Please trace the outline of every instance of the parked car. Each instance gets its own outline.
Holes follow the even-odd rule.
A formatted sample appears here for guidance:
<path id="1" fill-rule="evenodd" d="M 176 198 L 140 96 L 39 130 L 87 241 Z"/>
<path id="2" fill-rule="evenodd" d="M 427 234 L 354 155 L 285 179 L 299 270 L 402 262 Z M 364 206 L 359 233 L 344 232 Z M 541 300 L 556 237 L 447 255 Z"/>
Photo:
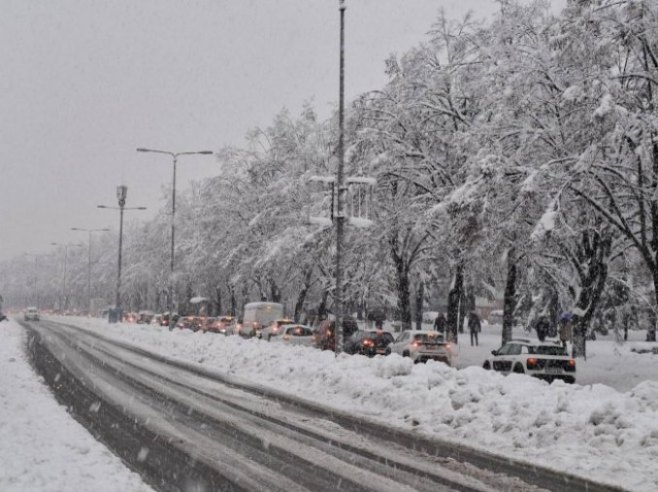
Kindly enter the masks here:
<path id="1" fill-rule="evenodd" d="M 492 369 L 507 374 L 512 373 L 525 374 L 549 381 L 560 379 L 568 383 L 575 383 L 576 377 L 576 361 L 568 355 L 567 349 L 558 342 L 537 342 L 524 339 L 512 339 L 500 348 L 491 352 L 492 356 L 486 359 L 483 364 L 483 369 Z"/>
<path id="2" fill-rule="evenodd" d="M 27 321 L 39 321 L 40 319 L 40 315 L 38 309 L 35 307 L 29 307 L 25 309 L 24 314 L 24 320 Z"/>
<path id="3" fill-rule="evenodd" d="M 281 327 L 281 336 L 275 336 L 272 340 L 296 345 L 313 346 L 314 342 L 314 333 L 312 328 L 308 326 L 296 324 L 288 324 Z"/>
<path id="4" fill-rule="evenodd" d="M 402 356 L 412 358 L 415 363 L 433 360 L 443 362 L 450 366 L 454 365 L 456 361 L 456 354 L 451 343 L 445 341 L 443 334 L 432 330 L 404 330 L 393 343 L 387 347 L 387 353 L 397 353 Z"/>
<path id="5" fill-rule="evenodd" d="M 391 333 L 380 330 L 375 330 L 365 331 L 359 330 L 345 340 L 344 347 L 344 352 L 351 354 L 359 354 L 369 356 L 373 356 L 378 354 L 382 355 L 386 355 L 388 345 L 394 341 L 394 337 Z"/>
<path id="6" fill-rule="evenodd" d="M 294 324 L 294 320 L 286 318 L 282 318 L 274 321 L 260 331 L 259 338 L 265 339 L 269 341 L 274 337 L 278 336 L 282 334 L 286 325 Z"/>
<path id="7" fill-rule="evenodd" d="M 328 350 L 335 351 L 335 320 L 325 320 L 320 325 L 315 334 L 315 346 L 322 350 Z M 352 318 L 346 316 L 343 320 L 343 330 L 344 342 L 358 330 L 357 322 Z"/>

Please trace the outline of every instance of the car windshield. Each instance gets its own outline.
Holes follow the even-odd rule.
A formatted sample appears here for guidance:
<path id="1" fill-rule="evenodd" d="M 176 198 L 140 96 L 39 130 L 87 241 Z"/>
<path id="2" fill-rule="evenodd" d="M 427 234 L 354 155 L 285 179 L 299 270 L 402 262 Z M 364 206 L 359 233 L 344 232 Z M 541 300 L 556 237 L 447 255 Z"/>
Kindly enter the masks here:
<path id="1" fill-rule="evenodd" d="M 564 347 L 560 346 L 545 346 L 542 345 L 538 346 L 528 346 L 528 350 L 530 354 L 547 355 L 560 356 L 564 355 L 568 355 L 567 351 Z"/>

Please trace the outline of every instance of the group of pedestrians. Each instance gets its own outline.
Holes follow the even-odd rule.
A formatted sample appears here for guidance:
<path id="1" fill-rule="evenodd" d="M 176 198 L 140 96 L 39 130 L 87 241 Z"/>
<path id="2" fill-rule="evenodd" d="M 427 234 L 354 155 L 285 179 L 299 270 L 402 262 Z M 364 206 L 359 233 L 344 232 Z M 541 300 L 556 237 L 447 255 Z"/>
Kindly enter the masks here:
<path id="1" fill-rule="evenodd" d="M 544 342 L 547 336 L 553 336 L 558 335 L 563 347 L 567 348 L 567 344 L 573 342 L 573 322 L 571 313 L 563 313 L 560 317 L 557 324 L 557 334 L 546 316 L 540 316 L 535 325 L 535 328 L 539 341 Z M 469 330 L 471 346 L 479 346 L 479 334 L 482 328 L 480 318 L 476 311 L 472 310 L 468 315 L 467 325 Z M 439 313 L 434 322 L 434 330 L 444 334 L 447 326 L 447 321 L 443 313 Z"/>
<path id="2" fill-rule="evenodd" d="M 555 330 L 546 316 L 541 315 L 535 324 L 535 328 L 537 335 L 539 341 L 544 342 L 547 336 L 554 336 L 557 334 L 564 348 L 566 348 L 568 343 L 573 343 L 573 318 L 571 313 L 565 312 L 560 315 L 557 324 L 557 330 Z"/>
<path id="3" fill-rule="evenodd" d="M 468 323 L 467 323 L 470 335 L 470 340 L 471 346 L 479 346 L 479 340 L 478 336 L 481 331 L 481 321 L 476 311 L 472 310 L 468 316 Z M 439 313 L 434 322 L 434 330 L 444 334 L 446 330 L 447 321 L 443 313 Z"/>

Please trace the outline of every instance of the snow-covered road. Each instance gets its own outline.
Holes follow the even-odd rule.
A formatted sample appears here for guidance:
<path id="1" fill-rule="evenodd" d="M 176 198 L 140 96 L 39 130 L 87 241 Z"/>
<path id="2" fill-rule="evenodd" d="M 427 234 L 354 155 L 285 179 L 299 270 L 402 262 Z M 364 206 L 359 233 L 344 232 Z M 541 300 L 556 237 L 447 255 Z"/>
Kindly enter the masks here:
<path id="1" fill-rule="evenodd" d="M 653 491 L 658 489 L 658 473 L 653 465 L 658 457 L 658 382 L 647 378 L 658 378 L 658 356 L 630 353 L 630 344 L 621 347 L 607 340 L 590 344 L 588 362 L 579 361 L 578 382 L 590 383 L 597 375 L 602 383 L 639 383 L 628 391 L 619 391 L 605 384 L 549 384 L 523 376 L 505 377 L 473 367 L 455 370 L 438 363 L 419 365 L 395 356 L 370 359 L 359 356 L 334 357 L 331 353 L 274 343 L 183 331 L 170 332 L 159 327 L 136 325 L 109 325 L 103 320 L 67 319 L 81 326 L 167 356 L 196 364 L 200 367 L 243 378 L 351 413 L 365 416 L 425 435 L 454 441 L 556 469 L 619 485 L 634 491 Z M 460 365 L 482 362 L 481 355 L 496 347 L 500 332 L 486 326 L 479 347 L 460 346 Z"/>
<path id="2" fill-rule="evenodd" d="M 572 490 L 592 490 L 593 484 L 531 467 L 521 466 L 493 455 L 471 451 L 465 447 L 419 440 L 418 436 L 371 423 L 361 418 L 250 385 L 246 387 L 234 378 L 170 360 L 122 343 L 113 342 L 96 333 L 49 321 L 43 321 L 32 326 L 41 336 L 30 345 L 38 368 L 87 425 L 114 444 L 116 451 L 148 476 L 150 482 L 163 485 L 165 490 L 217 490 L 232 487 L 253 491 L 325 490 L 342 489 L 356 491 L 454 491 L 470 492 L 543 490 L 523 481 L 547 485 L 568 483 Z"/>

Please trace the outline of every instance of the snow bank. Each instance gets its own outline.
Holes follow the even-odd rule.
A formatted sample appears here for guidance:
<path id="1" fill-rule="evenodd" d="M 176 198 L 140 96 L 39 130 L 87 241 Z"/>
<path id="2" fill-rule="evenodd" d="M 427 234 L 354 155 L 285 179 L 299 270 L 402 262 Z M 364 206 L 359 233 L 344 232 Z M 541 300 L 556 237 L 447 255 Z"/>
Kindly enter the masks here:
<path id="1" fill-rule="evenodd" d="M 141 480 L 139 475 L 128 470 L 120 459 L 98 442 L 58 404 L 46 385 L 35 376 L 24 352 L 24 330 L 17 324 L 11 321 L 0 324 L 2 339 L 0 349 L 0 491 L 26 491 L 113 492 L 119 490 L 140 492 L 153 490 Z"/>

